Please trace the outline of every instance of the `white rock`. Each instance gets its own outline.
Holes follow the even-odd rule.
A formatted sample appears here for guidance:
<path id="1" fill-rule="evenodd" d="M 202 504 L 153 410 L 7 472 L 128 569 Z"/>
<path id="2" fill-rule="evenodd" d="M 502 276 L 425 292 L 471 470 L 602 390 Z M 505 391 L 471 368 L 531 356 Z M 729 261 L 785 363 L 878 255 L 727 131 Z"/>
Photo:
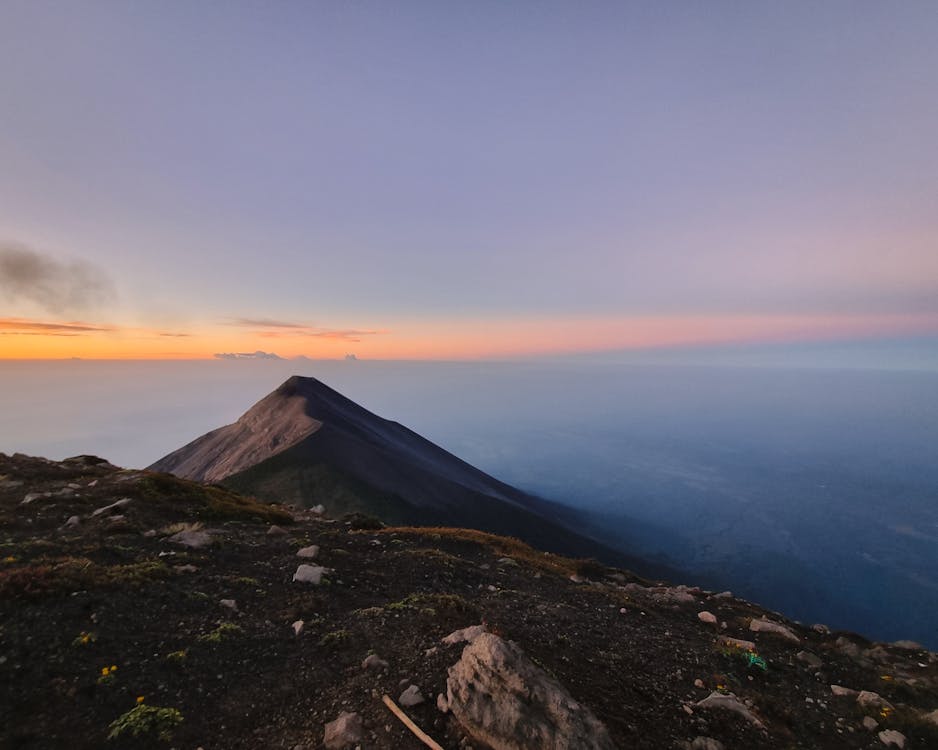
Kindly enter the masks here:
<path id="1" fill-rule="evenodd" d="M 416 685 L 410 685 L 400 696 L 398 701 L 401 706 L 408 707 L 419 705 L 425 702 L 425 699 L 420 690 Z"/>
<path id="2" fill-rule="evenodd" d="M 870 716 L 864 716 L 862 721 L 862 725 L 869 731 L 873 731 L 878 728 L 879 724 L 875 719 Z"/>
<path id="3" fill-rule="evenodd" d="M 309 507 L 310 512 L 315 513 L 313 514 L 321 515 L 325 513 L 325 507 L 321 504 L 319 504 L 310 508 Z"/>
<path id="4" fill-rule="evenodd" d="M 303 620 L 298 620 L 293 622 L 291 626 L 294 632 L 295 636 L 299 636 L 303 631 L 305 624 Z"/>
<path id="5" fill-rule="evenodd" d="M 132 498 L 123 498 L 109 505 L 99 508 L 92 512 L 91 516 L 94 517 L 125 507 L 133 502 Z"/>
<path id="6" fill-rule="evenodd" d="M 239 610 L 235 599 L 221 599 L 219 602 L 220 605 L 236 612 Z"/>
<path id="7" fill-rule="evenodd" d="M 292 580 L 295 582 L 310 583 L 316 585 L 320 584 L 324 573 L 327 569 L 325 567 L 302 564 L 298 566 Z"/>
<path id="8" fill-rule="evenodd" d="M 481 635 L 486 632 L 485 624 L 481 624 L 468 627 L 455 631 L 442 639 L 442 643 L 446 645 L 453 645 L 464 642 L 472 643 Z"/>
<path id="9" fill-rule="evenodd" d="M 760 728 L 764 728 L 764 724 L 742 703 L 738 699 L 734 694 L 730 693 L 726 694 L 714 691 L 708 697 L 694 704 L 698 707 L 725 710 L 734 712 L 739 714 L 745 718 L 756 727 Z"/>
<path id="10" fill-rule="evenodd" d="M 894 746 L 900 748 L 900 750 L 905 746 L 906 737 L 900 732 L 890 729 L 879 731 L 878 736 L 881 742 L 888 747 L 889 746 Z"/>
<path id="11" fill-rule="evenodd" d="M 361 741 L 362 737 L 362 721 L 360 715 L 356 713 L 342 712 L 337 719 L 325 725 L 324 744 L 327 750 L 343 750 Z"/>
<path id="12" fill-rule="evenodd" d="M 750 623 L 750 630 L 753 632 L 764 632 L 774 634 L 796 643 L 800 643 L 800 639 L 786 626 L 763 619 L 753 619 Z"/>
<path id="13" fill-rule="evenodd" d="M 39 493 L 28 493 L 24 498 L 20 504 L 29 504 L 38 499 L 48 496 L 48 493 L 41 492 Z"/>
<path id="14" fill-rule="evenodd" d="M 287 530 L 277 525 L 271 525 L 268 529 L 266 533 L 269 536 L 282 536 L 288 534 Z"/>
<path id="15" fill-rule="evenodd" d="M 708 624 L 716 624 L 717 620 L 716 616 L 712 613 L 708 611 L 702 611 L 698 613 L 698 619 L 702 622 Z"/>
<path id="16" fill-rule="evenodd" d="M 80 525 L 80 517 L 76 515 L 72 515 L 74 516 L 69 517 L 65 524 L 66 527 L 76 527 Z"/>
<path id="17" fill-rule="evenodd" d="M 320 549 L 318 545 L 312 545 L 301 548 L 297 551 L 296 556 L 302 558 L 315 558 L 318 554 Z"/>
<path id="18" fill-rule="evenodd" d="M 363 661 L 361 665 L 363 669 L 367 669 L 380 670 L 387 669 L 389 665 L 388 662 L 382 659 L 375 654 L 369 654 Z"/>
<path id="19" fill-rule="evenodd" d="M 694 686 L 699 689 L 703 689 L 705 687 L 705 683 L 699 678 L 697 678 L 694 682 Z"/>

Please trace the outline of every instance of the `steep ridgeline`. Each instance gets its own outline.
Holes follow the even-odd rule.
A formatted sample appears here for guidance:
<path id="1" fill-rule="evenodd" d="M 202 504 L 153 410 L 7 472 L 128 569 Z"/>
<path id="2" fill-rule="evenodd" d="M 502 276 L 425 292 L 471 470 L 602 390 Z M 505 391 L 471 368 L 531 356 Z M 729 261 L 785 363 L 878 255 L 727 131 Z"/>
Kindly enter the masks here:
<path id="1" fill-rule="evenodd" d="M 601 547 L 598 543 L 571 530 L 576 518 L 569 511 L 498 481 L 398 423 L 378 417 L 314 378 L 294 376 L 252 407 L 236 423 L 216 429 L 154 463 L 149 469 L 198 481 L 221 484 L 270 502 L 291 503 L 310 507 L 322 504 L 332 514 L 358 512 L 373 515 L 388 523 L 467 527 L 520 538 L 545 549 L 581 556 L 595 556 L 632 567 L 654 577 L 669 573 Z"/>

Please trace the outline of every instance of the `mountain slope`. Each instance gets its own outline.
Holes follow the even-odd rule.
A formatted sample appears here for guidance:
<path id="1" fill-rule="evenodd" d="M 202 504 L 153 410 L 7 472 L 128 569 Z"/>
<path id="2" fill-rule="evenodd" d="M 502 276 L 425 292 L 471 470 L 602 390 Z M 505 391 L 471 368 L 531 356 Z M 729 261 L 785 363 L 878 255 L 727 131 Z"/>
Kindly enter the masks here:
<path id="1" fill-rule="evenodd" d="M 313 378 L 294 376 L 247 411 L 236 423 L 212 431 L 152 464 L 149 469 L 199 481 L 221 483 L 264 500 L 310 506 L 322 504 L 332 513 L 359 512 L 375 515 L 384 522 L 468 527 L 518 537 L 543 548 L 581 556 L 595 556 L 631 566 L 649 575 L 661 576 L 671 572 L 612 551 L 570 529 L 576 522 L 573 512 L 527 494 L 488 475 L 398 423 L 377 416 Z"/>
<path id="2" fill-rule="evenodd" d="M 398 701 L 408 682 L 427 699 L 404 710 L 446 750 L 506 748 L 478 739 L 457 700 L 438 708 L 437 696 L 452 693 L 454 665 L 466 662 L 465 646 L 447 635 L 478 624 L 516 644 L 535 666 L 570 692 L 572 713 L 590 712 L 605 726 L 615 747 L 654 750 L 726 748 L 873 750 L 901 731 L 907 750 L 938 748 L 938 656 L 908 643 L 877 644 L 852 634 L 804 627 L 738 598 L 685 586 L 652 586 L 628 573 L 542 553 L 513 540 L 460 529 L 389 528 L 359 531 L 330 517 L 255 502 L 223 489 L 155 473 L 123 470 L 87 455 L 61 462 L 0 453 L 0 746 L 25 750 L 323 748 L 326 727 L 345 711 L 359 715 L 363 736 L 343 747 L 373 750 L 426 750 L 383 704 L 382 694 Z M 544 717 L 537 704 L 539 682 L 515 683 L 508 663 L 488 662 L 493 679 L 473 681 L 473 690 L 493 716 L 513 719 L 508 728 L 519 733 Z M 526 692 L 515 717 L 499 688 L 507 684 Z M 294 572 L 307 564 L 321 567 L 319 583 L 296 579 Z M 523 742 L 520 747 L 541 750 L 598 746 Z"/>

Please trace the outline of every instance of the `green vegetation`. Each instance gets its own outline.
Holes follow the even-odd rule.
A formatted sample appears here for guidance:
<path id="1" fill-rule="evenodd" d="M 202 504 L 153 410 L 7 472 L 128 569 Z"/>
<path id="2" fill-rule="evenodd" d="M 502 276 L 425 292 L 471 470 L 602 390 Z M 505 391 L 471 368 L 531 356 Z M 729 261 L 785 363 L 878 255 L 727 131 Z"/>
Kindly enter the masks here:
<path id="1" fill-rule="evenodd" d="M 318 645 L 327 648 L 338 647 L 348 642 L 351 638 L 351 633 L 345 629 L 340 629 L 326 634 L 319 640 Z"/>
<path id="2" fill-rule="evenodd" d="M 168 577 L 171 570 L 160 560 L 150 560 L 122 565 L 104 566 L 82 557 L 61 557 L 57 558 L 41 558 L 28 565 L 0 570 L 0 598 L 12 598 L 71 592 L 76 590 L 122 586 L 136 587 Z"/>
<path id="3" fill-rule="evenodd" d="M 183 664 L 186 660 L 188 656 L 188 649 L 182 649 L 168 653 L 165 658 L 171 663 L 179 664 Z"/>
<path id="4" fill-rule="evenodd" d="M 142 735 L 154 734 L 163 741 L 171 741 L 173 729 L 184 721 L 182 714 L 175 708 L 164 708 L 140 703 L 132 709 L 124 713 L 109 725 L 108 739 L 115 739 L 126 734 L 136 738 Z"/>
<path id="5" fill-rule="evenodd" d="M 209 633 L 199 636 L 198 641 L 214 645 L 219 644 L 226 640 L 242 635 L 244 631 L 241 627 L 233 623 L 225 622 L 220 624 L 217 628 Z"/>
<path id="6" fill-rule="evenodd" d="M 263 522 L 281 524 L 293 524 L 293 517 L 287 511 L 262 503 L 252 497 L 244 496 L 218 485 L 202 485 L 165 474 L 152 473 L 147 475 L 140 481 L 139 486 L 145 499 L 155 505 L 171 505 L 173 510 L 178 510 L 180 506 L 185 507 L 197 518 L 205 520 L 226 520 Z"/>

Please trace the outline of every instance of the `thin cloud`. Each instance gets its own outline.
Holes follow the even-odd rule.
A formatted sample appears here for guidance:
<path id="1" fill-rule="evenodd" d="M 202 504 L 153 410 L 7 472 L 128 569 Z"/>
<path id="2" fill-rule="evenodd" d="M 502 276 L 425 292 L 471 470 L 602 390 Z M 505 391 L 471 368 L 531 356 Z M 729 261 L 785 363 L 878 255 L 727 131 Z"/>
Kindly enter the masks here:
<path id="1" fill-rule="evenodd" d="M 41 321 L 19 318 L 0 318 L 0 335 L 33 335 L 56 336 L 75 336 L 111 332 L 117 329 L 111 326 L 96 325 L 78 321 L 70 322 L 53 322 Z"/>
<path id="2" fill-rule="evenodd" d="M 157 336 L 164 337 L 180 338 L 187 337 L 191 337 L 192 334 L 187 333 L 165 332 L 159 332 Z"/>
<path id="3" fill-rule="evenodd" d="M 258 350 L 250 353 L 215 353 L 213 358 L 227 360 L 282 360 L 283 358 L 272 352 L 266 352 Z"/>
<path id="4" fill-rule="evenodd" d="M 12 301 L 27 301 L 55 315 L 84 311 L 112 301 L 115 296 L 114 286 L 107 274 L 97 267 L 84 261 L 63 262 L 18 243 L 2 242 L 0 246 L 0 294 Z"/>
<path id="5" fill-rule="evenodd" d="M 256 328 L 278 328 L 297 329 L 308 328 L 305 324 L 274 320 L 259 318 L 235 318 L 225 322 L 225 325 Z"/>
<path id="6" fill-rule="evenodd" d="M 388 331 L 375 329 L 339 329 L 323 328 L 303 323 L 262 318 L 235 318 L 225 321 L 225 325 L 259 329 L 256 334 L 264 338 L 307 337 L 357 343 L 364 337 L 383 334 Z"/>

